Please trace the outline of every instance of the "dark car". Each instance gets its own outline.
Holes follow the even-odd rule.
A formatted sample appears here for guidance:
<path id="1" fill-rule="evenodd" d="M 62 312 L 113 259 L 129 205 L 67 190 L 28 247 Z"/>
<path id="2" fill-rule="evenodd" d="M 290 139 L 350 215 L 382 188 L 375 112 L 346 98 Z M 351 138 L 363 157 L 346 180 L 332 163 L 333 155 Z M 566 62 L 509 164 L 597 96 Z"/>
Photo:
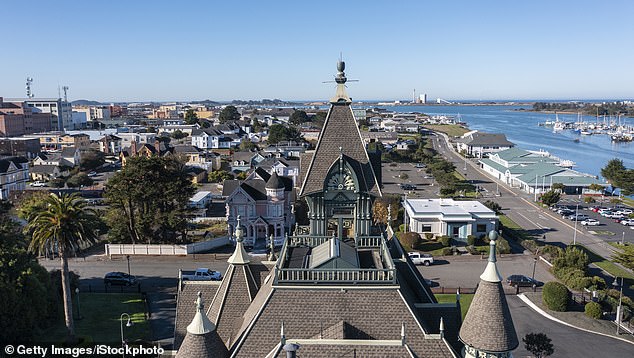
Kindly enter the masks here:
<path id="1" fill-rule="evenodd" d="M 135 276 L 129 275 L 127 273 L 119 272 L 108 272 L 104 277 L 104 283 L 107 285 L 123 285 L 127 286 L 136 285 L 138 281 Z"/>
<path id="2" fill-rule="evenodd" d="M 401 184 L 400 187 L 403 190 L 415 190 L 418 188 L 414 185 L 408 184 Z"/>
<path id="3" fill-rule="evenodd" d="M 528 287 L 532 287 L 533 285 L 538 286 L 538 287 L 543 285 L 543 283 L 532 278 L 522 275 L 512 275 L 507 278 L 507 283 L 512 286 Z"/>

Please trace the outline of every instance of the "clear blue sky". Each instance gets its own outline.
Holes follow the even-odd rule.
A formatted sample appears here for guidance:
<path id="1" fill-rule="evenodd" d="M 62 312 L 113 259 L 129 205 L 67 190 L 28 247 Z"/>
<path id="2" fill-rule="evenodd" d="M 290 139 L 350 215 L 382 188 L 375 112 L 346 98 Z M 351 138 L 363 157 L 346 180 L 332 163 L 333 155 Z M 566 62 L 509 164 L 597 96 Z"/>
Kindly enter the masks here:
<path id="1" fill-rule="evenodd" d="M 604 98 L 625 99 L 634 97 L 634 20 L 634 1 L 271 1 L 65 1 L 8 1 L 0 4 L 0 32 L 4 38 L 0 66 L 0 96 L 9 97 L 23 96 L 26 75 L 34 77 L 35 96 L 56 96 L 58 85 L 70 85 L 69 98 L 115 101 L 211 99 L 216 100 L 276 98 L 293 100 L 304 99 L 325 100 L 334 93 L 334 85 L 321 82 L 332 79 L 340 51 L 347 65 L 347 77 L 361 82 L 349 84 L 349 93 L 355 99 L 408 99 L 415 87 L 416 92 L 449 99 L 588 99 Z"/>

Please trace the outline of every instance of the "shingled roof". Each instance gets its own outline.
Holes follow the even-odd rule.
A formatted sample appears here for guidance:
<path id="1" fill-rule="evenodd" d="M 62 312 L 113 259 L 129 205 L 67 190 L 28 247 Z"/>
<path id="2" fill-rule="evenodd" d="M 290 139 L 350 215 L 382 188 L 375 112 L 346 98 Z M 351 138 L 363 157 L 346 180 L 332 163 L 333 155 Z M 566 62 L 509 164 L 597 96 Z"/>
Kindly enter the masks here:
<path id="1" fill-rule="evenodd" d="M 228 356 L 228 351 L 226 347 L 222 342 L 216 331 L 216 327 L 207 317 L 204 312 L 204 306 L 201 292 L 198 292 L 198 297 L 195 303 L 196 312 L 194 317 L 191 322 L 187 327 L 187 333 L 176 355 L 177 358 L 223 358 Z"/>
<path id="2" fill-rule="evenodd" d="M 495 249 L 495 240 L 497 235 L 494 231 L 490 235 L 490 254 L 486 269 L 481 276 L 481 280 L 465 318 L 459 333 L 459 339 L 467 346 L 482 352 L 492 353 L 509 352 L 518 347 L 519 343 L 502 285 L 502 280 L 496 266 Z"/>
<path id="3" fill-rule="evenodd" d="M 179 349 L 186 335 L 186 329 L 194 317 L 196 312 L 196 307 L 193 303 L 196 299 L 198 292 L 201 292 L 203 300 L 207 302 L 212 302 L 220 283 L 216 281 L 183 281 L 181 288 L 177 298 L 176 316 L 174 336 L 174 344 L 173 346 L 175 350 Z"/>
<path id="4" fill-rule="evenodd" d="M 341 154 L 345 155 L 357 174 L 360 186 L 359 191 L 364 191 L 376 196 L 381 196 L 380 185 L 375 175 L 373 167 L 367 152 L 350 105 L 351 101 L 345 90 L 346 77 L 343 71 L 345 64 L 341 60 L 338 65 L 339 72 L 335 80 L 338 84 L 335 96 L 331 101 L 331 107 L 326 117 L 323 128 L 320 133 L 316 148 L 302 182 L 300 197 L 322 191 L 324 187 L 324 181 L 331 167 L 339 158 Z"/>

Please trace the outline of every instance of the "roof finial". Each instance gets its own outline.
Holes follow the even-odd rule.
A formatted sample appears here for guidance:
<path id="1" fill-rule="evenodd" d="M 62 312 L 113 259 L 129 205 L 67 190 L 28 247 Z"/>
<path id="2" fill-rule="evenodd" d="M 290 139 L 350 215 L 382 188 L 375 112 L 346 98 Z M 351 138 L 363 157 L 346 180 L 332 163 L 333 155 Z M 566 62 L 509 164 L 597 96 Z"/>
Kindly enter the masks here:
<path id="1" fill-rule="evenodd" d="M 497 268 L 496 261 L 496 249 L 495 251 L 496 244 L 496 240 L 498 236 L 497 232 L 494 229 L 489 232 L 490 245 L 490 249 L 488 263 L 484 271 L 480 277 L 483 280 L 489 282 L 501 282 L 502 278 Z"/>
<path id="2" fill-rule="evenodd" d="M 286 343 L 286 339 L 284 326 L 284 322 L 282 320 L 280 332 L 281 336 L 281 345 L 284 345 Z"/>
<path id="3" fill-rule="evenodd" d="M 441 315 L 439 326 L 440 335 L 441 339 L 444 338 L 445 328 L 444 324 L 444 320 L 442 316 Z"/>
<path id="4" fill-rule="evenodd" d="M 191 334 L 198 335 L 206 334 L 215 330 L 216 328 L 214 324 L 209 320 L 204 311 L 204 305 L 202 297 L 202 293 L 199 291 L 195 302 L 196 306 L 196 313 L 191 323 L 187 327 L 187 332 Z"/>
<path id="5" fill-rule="evenodd" d="M 236 241 L 236 247 L 234 252 L 227 262 L 231 264 L 249 264 L 250 260 L 244 248 L 243 242 L 244 238 L 244 232 L 243 228 L 241 224 L 241 217 L 239 214 L 237 217 L 237 222 L 235 231 Z"/>
<path id="6" fill-rule="evenodd" d="M 273 234 L 270 234 L 269 241 L 269 249 L 270 251 L 268 257 L 268 261 L 276 261 L 277 259 L 276 255 L 275 254 L 275 244 Z"/>
<path id="7" fill-rule="evenodd" d="M 391 204 L 388 204 L 387 211 L 387 223 L 388 225 L 391 221 L 391 216 L 392 218 L 391 212 L 392 208 L 391 210 Z"/>
<path id="8" fill-rule="evenodd" d="M 405 344 L 406 338 L 404 322 L 402 322 L 401 331 L 401 340 L 402 344 Z"/>
<path id="9" fill-rule="evenodd" d="M 348 104 L 352 102 L 351 98 L 347 94 L 345 88 L 345 84 L 347 81 L 345 74 L 345 63 L 341 57 L 337 62 L 337 74 L 335 77 L 335 81 L 337 84 L 336 92 L 335 96 L 331 99 L 331 103 L 346 103 Z"/>

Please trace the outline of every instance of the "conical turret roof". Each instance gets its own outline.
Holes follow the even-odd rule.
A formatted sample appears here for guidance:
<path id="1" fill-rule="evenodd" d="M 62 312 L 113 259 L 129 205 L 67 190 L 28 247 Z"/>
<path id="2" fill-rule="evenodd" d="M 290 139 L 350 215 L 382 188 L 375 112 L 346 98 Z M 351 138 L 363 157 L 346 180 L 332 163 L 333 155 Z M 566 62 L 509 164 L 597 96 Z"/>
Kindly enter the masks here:
<path id="1" fill-rule="evenodd" d="M 482 352 L 494 353 L 509 352 L 518 347 L 519 343 L 503 288 L 500 275 L 497 269 L 495 257 L 495 248 L 497 235 L 493 230 L 489 236 L 491 240 L 489 261 L 485 270 L 481 276 L 481 280 L 474 296 L 459 333 L 459 339 L 467 346 L 472 347 Z"/>
<path id="2" fill-rule="evenodd" d="M 270 177 L 266 183 L 265 188 L 268 189 L 284 189 L 285 187 L 284 183 L 280 179 L 275 170 L 273 172 Z"/>
<path id="3" fill-rule="evenodd" d="M 204 306 L 201 294 L 199 291 L 198 298 L 196 301 L 197 311 L 191 323 L 187 328 L 187 333 L 176 355 L 177 358 L 213 358 L 211 357 L 221 358 L 228 357 L 228 350 L 224 344 L 216 331 L 216 326 L 209 320 L 204 311 Z"/>

